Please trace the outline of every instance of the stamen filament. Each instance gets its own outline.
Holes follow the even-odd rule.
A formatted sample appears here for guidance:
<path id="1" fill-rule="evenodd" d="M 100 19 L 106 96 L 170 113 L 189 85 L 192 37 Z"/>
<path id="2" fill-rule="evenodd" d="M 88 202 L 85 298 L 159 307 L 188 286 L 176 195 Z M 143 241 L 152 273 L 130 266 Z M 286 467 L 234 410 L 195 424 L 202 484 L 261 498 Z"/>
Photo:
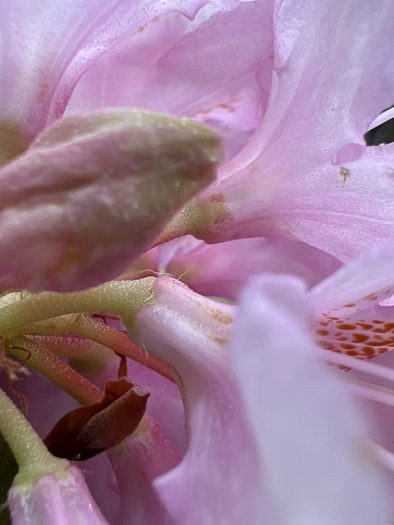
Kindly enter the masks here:
<path id="1" fill-rule="evenodd" d="M 382 446 L 375 443 L 372 443 L 373 449 L 379 462 L 389 469 L 393 471 L 394 471 L 394 454 Z"/>
<path id="2" fill-rule="evenodd" d="M 394 370 L 384 366 L 357 358 L 334 352 L 325 350 L 317 350 L 318 357 L 319 357 L 334 364 L 340 365 L 382 378 L 394 382 Z"/>
<path id="3" fill-rule="evenodd" d="M 56 458 L 50 454 L 46 447 L 30 423 L 9 398 L 4 391 L 0 389 L 0 431 L 12 452 L 19 466 L 19 470 L 14 483 L 18 485 L 22 488 L 29 488 L 40 477 L 45 474 L 52 473 L 59 475 L 65 474 L 65 470 L 69 464 L 67 461 Z"/>
<path id="4" fill-rule="evenodd" d="M 66 363 L 38 342 L 24 337 L 20 337 L 13 340 L 7 341 L 6 348 L 7 353 L 11 354 L 27 364 L 42 374 L 83 405 L 88 406 L 100 402 L 104 396 L 104 392 L 84 377 L 77 372 Z M 26 352 L 27 350 L 30 354 L 27 358 Z"/>
<path id="5" fill-rule="evenodd" d="M 392 390 L 365 382 L 359 381 L 349 378 L 348 380 L 351 385 L 353 391 L 357 394 L 367 399 L 391 406 L 394 406 L 394 393 Z"/>

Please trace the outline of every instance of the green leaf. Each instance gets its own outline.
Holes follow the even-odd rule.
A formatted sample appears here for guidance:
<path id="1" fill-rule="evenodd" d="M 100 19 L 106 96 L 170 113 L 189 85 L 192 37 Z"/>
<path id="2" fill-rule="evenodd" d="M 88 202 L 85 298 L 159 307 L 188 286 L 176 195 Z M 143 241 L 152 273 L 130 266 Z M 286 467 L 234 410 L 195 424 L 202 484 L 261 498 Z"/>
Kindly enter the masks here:
<path id="1" fill-rule="evenodd" d="M 11 520 L 8 508 L 4 506 L 6 504 L 8 492 L 12 484 L 14 478 L 18 471 L 18 465 L 8 445 L 0 432 L 0 510 L 0 525 L 11 525 Z"/>

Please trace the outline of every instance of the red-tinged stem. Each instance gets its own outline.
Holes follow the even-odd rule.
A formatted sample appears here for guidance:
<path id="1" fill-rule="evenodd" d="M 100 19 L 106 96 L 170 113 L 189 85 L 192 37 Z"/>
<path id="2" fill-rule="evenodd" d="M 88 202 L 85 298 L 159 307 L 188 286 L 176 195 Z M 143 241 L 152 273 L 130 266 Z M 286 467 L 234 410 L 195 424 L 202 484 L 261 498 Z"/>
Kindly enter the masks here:
<path id="1" fill-rule="evenodd" d="M 37 341 L 23 337 L 18 338 L 7 342 L 6 349 L 8 353 L 27 363 L 33 368 L 49 379 L 67 393 L 83 405 L 88 406 L 100 402 L 104 396 L 104 392 L 88 380 L 73 369 L 66 363 L 50 351 Z"/>
<path id="2" fill-rule="evenodd" d="M 128 357 L 144 365 L 170 380 L 174 381 L 173 377 L 166 367 L 157 359 L 141 349 L 131 341 L 129 337 L 124 333 L 108 325 L 99 322 L 87 316 L 79 316 L 70 328 L 71 333 L 85 337 L 111 349 L 118 354 Z"/>

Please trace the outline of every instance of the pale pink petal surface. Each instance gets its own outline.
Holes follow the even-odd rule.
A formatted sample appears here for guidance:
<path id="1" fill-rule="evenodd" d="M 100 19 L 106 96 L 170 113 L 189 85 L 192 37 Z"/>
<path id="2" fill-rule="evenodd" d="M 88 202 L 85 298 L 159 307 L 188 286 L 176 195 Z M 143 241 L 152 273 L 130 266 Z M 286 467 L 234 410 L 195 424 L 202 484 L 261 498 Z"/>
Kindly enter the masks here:
<path id="1" fill-rule="evenodd" d="M 146 252 L 121 275 L 125 279 L 137 279 L 145 276 L 166 273 L 180 280 L 202 295 L 221 297 L 235 301 L 240 291 L 250 277 L 263 272 L 270 272 L 297 275 L 312 287 L 327 277 L 340 266 L 340 262 L 333 257 L 304 243 L 278 238 L 260 238 L 240 239 L 214 244 L 208 244 L 189 235 L 162 244 Z"/>
<path id="2" fill-rule="evenodd" d="M 393 404 L 378 402 L 380 401 L 373 398 L 374 392 L 393 393 L 393 382 L 383 378 L 379 378 L 367 373 L 362 373 L 358 370 L 350 370 L 346 375 L 357 381 L 369 382 L 372 386 L 376 386 L 376 390 L 372 390 L 370 398 L 363 399 L 370 416 L 370 420 L 374 422 L 372 430 L 374 434 L 374 439 L 382 446 L 392 453 L 394 453 L 394 445 L 392 436 L 394 431 L 393 408 Z M 377 356 L 372 362 L 374 365 L 383 366 L 388 373 L 394 374 L 394 352 L 389 352 L 385 354 Z M 391 472 L 391 481 L 394 482 L 393 472 Z"/>
<path id="3" fill-rule="evenodd" d="M 173 368 L 183 395 L 189 442 L 185 456 L 179 465 L 154 481 L 155 488 L 174 522 L 178 524 L 198 524 L 237 523 L 241 521 L 255 523 L 260 511 L 260 472 L 255 460 L 255 449 L 244 418 L 243 408 L 231 376 L 225 345 L 232 319 L 232 307 L 201 297 L 177 281 L 161 276 L 154 284 L 154 302 L 141 308 L 137 315 L 136 327 L 139 335 L 134 337 L 157 357 Z"/>
<path id="4" fill-rule="evenodd" d="M 226 139 L 226 149 L 229 156 L 236 152 L 260 122 L 267 103 L 272 69 L 272 1 L 267 0 L 256 2 L 234 2 L 208 3 L 198 14 L 194 20 L 188 20 L 179 12 L 172 12 L 156 18 L 144 26 L 127 41 L 95 63 L 82 78 L 70 102 L 69 111 L 100 108 L 104 106 L 131 106 L 193 117 L 216 127 Z"/>
<path id="5" fill-rule="evenodd" d="M 274 523 L 289 524 L 353 524 L 388 523 L 392 508 L 384 477 L 368 444 L 368 433 L 358 408 L 340 374 L 314 359 L 316 348 L 308 334 L 307 322 L 309 311 L 305 306 L 307 298 L 303 284 L 295 278 L 268 275 L 253 279 L 243 294 L 234 329 L 232 343 L 232 360 L 235 374 L 238 379 L 245 403 L 250 425 L 259 444 L 260 460 L 268 493 L 272 499 Z"/>
<path id="6" fill-rule="evenodd" d="M 305 244 L 283 239 L 255 239 L 242 239 L 209 245 L 202 242 L 198 245 L 184 252 L 177 252 L 162 270 L 180 279 L 197 292 L 203 295 L 216 296 L 234 300 L 238 297 L 240 291 L 250 277 L 259 273 L 266 272 L 292 274 L 301 277 L 311 286 L 315 285 L 339 267 L 339 262 L 329 255 L 319 251 Z M 167 245 L 163 245 L 159 248 L 164 251 Z M 167 244 L 177 244 L 177 240 Z"/>
<path id="7" fill-rule="evenodd" d="M 318 5 L 313 1 L 286 0 L 276 3 L 274 18 L 275 41 L 274 52 L 274 73 L 268 106 L 260 128 L 240 153 L 221 169 L 226 180 L 220 180 L 198 199 L 203 214 L 216 202 L 222 203 L 222 208 L 213 219 L 209 228 L 199 234 L 210 242 L 248 236 L 280 234 L 301 240 L 330 253 L 345 262 L 376 242 L 391 235 L 394 221 L 393 146 L 366 148 L 363 136 L 374 118 L 393 102 L 394 80 L 390 50 L 392 46 L 394 31 L 391 1 L 333 1 Z M 183 232 L 193 233 L 193 219 L 186 217 Z"/>
<path id="8" fill-rule="evenodd" d="M 136 433 L 125 441 L 118 447 L 110 451 L 109 455 L 118 482 L 121 499 L 121 511 L 120 518 L 116 523 L 127 525 L 131 523 L 138 525 L 150 524 L 165 525 L 173 522 L 166 509 L 159 497 L 158 492 L 153 483 L 153 479 L 173 468 L 180 462 L 182 457 L 154 419 L 146 416 Z"/>
<path id="9" fill-rule="evenodd" d="M 310 292 L 310 297 L 316 311 L 335 312 L 345 314 L 355 313 L 370 308 L 375 305 L 394 292 L 394 237 L 378 244 L 358 257 L 350 263 L 334 273 L 328 278 L 315 286 Z"/>

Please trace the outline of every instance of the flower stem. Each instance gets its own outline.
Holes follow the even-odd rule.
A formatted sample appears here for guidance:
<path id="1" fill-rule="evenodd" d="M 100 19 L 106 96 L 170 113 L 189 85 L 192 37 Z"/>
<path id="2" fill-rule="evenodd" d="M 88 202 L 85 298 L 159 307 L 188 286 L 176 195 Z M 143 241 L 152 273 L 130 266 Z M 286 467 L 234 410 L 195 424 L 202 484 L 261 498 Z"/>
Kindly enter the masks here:
<path id="1" fill-rule="evenodd" d="M 30 366 L 42 374 L 83 405 L 88 406 L 100 402 L 104 396 L 104 392 L 84 377 L 74 370 L 66 363 L 38 342 L 24 337 L 19 338 L 8 340 L 6 344 L 6 349 L 7 353 L 16 357 L 23 362 L 27 362 Z"/>
<path id="2" fill-rule="evenodd" d="M 59 336 L 33 335 L 29 332 L 29 335 L 25 335 L 24 338 L 40 345 L 40 347 L 48 350 L 57 356 L 72 359 L 86 360 L 88 362 L 98 363 L 98 370 L 102 371 L 111 360 L 116 357 L 110 349 L 89 339 L 70 337 L 66 335 Z M 14 341 L 18 339 L 13 337 L 10 341 L 15 345 Z"/>
<path id="3" fill-rule="evenodd" d="M 23 489 L 29 489 L 35 482 L 38 478 L 45 474 L 52 473 L 59 475 L 65 474 L 66 469 L 69 465 L 68 461 L 59 459 L 51 455 L 36 432 L 28 421 L 4 392 L 0 388 L 0 431 L 12 452 L 19 466 L 19 471 L 15 479 L 14 483 Z"/>
<path id="4" fill-rule="evenodd" d="M 46 347 L 57 355 L 74 358 L 78 358 L 90 355 L 93 360 L 94 356 L 97 361 L 102 357 L 101 361 L 105 360 L 105 356 L 101 356 L 99 352 L 103 353 L 109 349 L 113 350 L 116 354 L 125 356 L 147 367 L 170 380 L 175 381 L 170 372 L 161 362 L 151 355 L 139 348 L 135 343 L 131 341 L 127 334 L 113 327 L 95 320 L 91 317 L 86 315 L 77 315 L 65 332 L 61 323 L 52 323 L 48 325 L 48 329 L 41 323 L 32 324 L 20 330 L 20 333 L 27 333 L 30 335 L 38 334 L 42 345 L 46 339 Z M 87 338 L 83 340 L 64 337 L 46 337 L 43 335 L 51 335 L 55 334 L 64 336 L 71 335 L 76 335 Z M 86 344 L 86 340 L 90 340 L 90 344 Z M 94 341 L 95 346 L 92 345 Z"/>
<path id="5" fill-rule="evenodd" d="M 152 288 L 155 278 L 149 277 L 135 281 L 112 281 L 103 285 L 80 292 L 64 293 L 45 292 L 11 304 L 0 309 L 0 334 L 6 335 L 19 328 L 32 323 L 67 314 L 100 311 L 107 311 L 115 313 L 121 316 L 124 322 L 128 327 L 133 326 L 133 318 L 137 310 L 142 306 L 149 303 L 152 297 Z"/>
<path id="6" fill-rule="evenodd" d="M 143 351 L 131 341 L 129 337 L 124 333 L 111 326 L 98 322 L 87 316 L 79 316 L 75 321 L 70 329 L 71 333 L 85 337 L 111 349 L 118 354 L 128 357 L 144 365 L 170 380 L 174 381 L 173 377 L 165 366 L 154 357 Z"/>

